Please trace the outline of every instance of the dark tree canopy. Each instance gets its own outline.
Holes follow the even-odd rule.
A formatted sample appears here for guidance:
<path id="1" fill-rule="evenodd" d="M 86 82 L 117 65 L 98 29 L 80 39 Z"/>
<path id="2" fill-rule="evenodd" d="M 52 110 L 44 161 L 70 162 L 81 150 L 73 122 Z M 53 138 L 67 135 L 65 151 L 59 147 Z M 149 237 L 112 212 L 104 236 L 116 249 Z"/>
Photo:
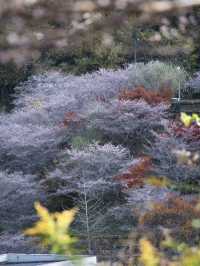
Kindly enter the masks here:
<path id="1" fill-rule="evenodd" d="M 2 0 L 0 8 L 0 22 L 2 26 L 0 33 L 0 61 L 4 62 L 12 60 L 19 64 L 24 63 L 27 59 L 31 58 L 35 59 L 39 57 L 42 51 L 52 48 L 58 49 L 63 48 L 68 48 L 72 42 L 76 42 L 87 30 L 101 32 L 102 40 L 109 45 L 112 41 L 111 34 L 114 29 L 125 24 L 129 21 L 136 26 L 150 25 L 162 23 L 164 18 L 176 20 L 183 25 L 181 29 L 183 30 L 185 24 L 197 24 L 195 11 L 200 5 L 200 0 L 192 0 L 188 1 L 182 0 L 151 0 L 147 1 L 141 0 L 75 0 L 10 0 Z M 192 34 L 188 26 L 188 31 L 183 34 Z M 187 18 L 189 22 L 186 22 Z"/>

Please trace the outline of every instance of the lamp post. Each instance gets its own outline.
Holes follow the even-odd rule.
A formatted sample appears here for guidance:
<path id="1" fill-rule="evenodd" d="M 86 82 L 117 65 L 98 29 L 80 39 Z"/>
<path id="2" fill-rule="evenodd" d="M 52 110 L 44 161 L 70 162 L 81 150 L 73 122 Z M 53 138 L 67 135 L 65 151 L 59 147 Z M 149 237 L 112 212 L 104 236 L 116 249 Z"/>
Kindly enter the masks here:
<path id="1" fill-rule="evenodd" d="M 182 100 L 181 99 L 181 83 L 179 78 L 178 92 L 178 101 Z M 180 68 L 178 65 L 177 70 L 180 70 Z"/>

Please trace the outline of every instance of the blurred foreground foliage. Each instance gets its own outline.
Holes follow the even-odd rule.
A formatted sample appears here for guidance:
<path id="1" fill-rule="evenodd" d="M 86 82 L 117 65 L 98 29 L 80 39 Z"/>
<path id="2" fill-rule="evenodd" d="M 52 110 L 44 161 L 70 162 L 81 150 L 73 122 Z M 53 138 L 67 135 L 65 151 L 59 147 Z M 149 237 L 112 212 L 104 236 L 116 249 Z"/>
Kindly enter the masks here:
<path id="1" fill-rule="evenodd" d="M 179 242 L 173 239 L 170 235 L 168 230 L 163 230 L 165 236 L 164 240 L 160 240 L 157 244 L 158 247 L 155 247 L 150 240 L 146 237 L 140 238 L 138 243 L 139 249 L 139 253 L 136 257 L 134 253 L 132 256 L 136 259 L 127 261 L 126 265 L 131 266 L 137 265 L 146 266 L 198 266 L 200 263 L 200 249 L 198 244 L 191 246 L 185 242 Z M 40 219 L 35 225 L 35 226 L 25 231 L 25 234 L 29 236 L 39 237 L 42 245 L 44 247 L 50 248 L 51 252 L 70 255 L 72 259 L 75 252 L 73 245 L 78 240 L 71 236 L 69 232 L 69 226 L 73 221 L 75 216 L 76 210 L 74 209 L 65 211 L 58 213 L 50 214 L 47 209 L 42 206 L 36 202 L 35 207 L 40 218 Z M 192 217 L 190 217 L 191 221 L 191 226 L 193 226 L 194 230 L 200 228 L 200 219 L 198 218 L 192 220 Z M 199 210 L 199 202 L 195 206 L 197 213 Z M 106 262 L 99 265 L 110 265 Z M 124 265 L 119 263 L 116 265 Z"/>
<path id="2" fill-rule="evenodd" d="M 36 236 L 40 238 L 41 244 L 43 248 L 49 248 L 52 253 L 72 255 L 73 252 L 72 249 L 73 244 L 76 242 L 76 239 L 70 235 L 69 228 L 70 224 L 73 222 L 76 211 L 75 209 L 68 210 L 62 211 L 64 212 L 58 213 L 50 214 L 46 208 L 39 203 L 35 203 L 35 208 L 40 219 L 32 228 L 25 230 L 25 234 L 29 236 Z"/>
<path id="3" fill-rule="evenodd" d="M 129 254 L 129 260 L 124 264 L 119 262 L 117 265 L 138 266 L 196 266 L 200 264 L 199 232 L 200 226 L 200 206 L 199 197 L 188 199 L 179 196 L 175 197 L 169 194 L 169 198 L 163 202 L 154 204 L 151 209 L 142 215 L 140 213 L 138 232 L 138 237 L 135 238 L 137 249 L 131 254 Z M 75 251 L 72 249 L 73 245 L 77 240 L 69 234 L 69 227 L 75 218 L 76 209 L 61 212 L 61 213 L 50 214 L 47 209 L 36 203 L 36 209 L 40 218 L 33 228 L 26 230 L 25 233 L 30 236 L 35 236 L 39 237 L 43 246 L 49 248 L 52 252 L 73 255 Z M 193 122 L 199 126 L 199 116 L 196 114 L 188 115 L 182 112 L 180 119 L 185 127 L 190 127 Z M 152 177 L 146 180 L 156 186 L 160 187 L 169 185 L 164 177 L 160 182 L 156 182 L 156 177 Z M 183 153 L 175 153 L 180 163 L 185 163 L 191 158 L 185 156 L 183 161 Z M 99 265 L 110 265 L 107 261 L 105 263 Z"/>

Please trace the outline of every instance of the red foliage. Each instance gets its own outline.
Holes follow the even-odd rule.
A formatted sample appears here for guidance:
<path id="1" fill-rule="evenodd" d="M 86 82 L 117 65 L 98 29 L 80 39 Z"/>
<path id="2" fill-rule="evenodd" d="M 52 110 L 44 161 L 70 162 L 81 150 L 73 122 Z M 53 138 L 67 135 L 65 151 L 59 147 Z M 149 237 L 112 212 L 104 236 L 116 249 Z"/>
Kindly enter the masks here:
<path id="1" fill-rule="evenodd" d="M 118 98 L 120 99 L 118 100 L 138 100 L 142 99 L 148 103 L 148 104 L 153 105 L 158 104 L 162 102 L 170 102 L 170 101 L 172 97 L 172 92 L 170 89 L 166 89 L 168 88 L 159 91 L 147 90 L 143 87 L 138 87 L 131 90 L 123 90 L 120 94 Z"/>
<path id="2" fill-rule="evenodd" d="M 67 112 L 65 115 L 62 123 L 61 126 L 66 127 L 67 127 L 75 123 L 75 124 L 79 124 L 80 120 L 80 116 L 79 118 L 78 115 L 74 112 Z"/>
<path id="3" fill-rule="evenodd" d="M 200 141 L 200 128 L 197 124 L 193 124 L 189 127 L 186 127 L 181 123 L 176 122 L 172 124 L 171 127 L 175 136 L 178 137 L 184 138 L 187 142 L 188 143 L 199 141 Z"/>
<path id="4" fill-rule="evenodd" d="M 153 209 L 148 211 L 141 217 L 139 221 L 140 225 L 144 225 L 146 227 L 155 228 L 162 227 L 167 228 L 171 230 L 171 235 L 176 238 L 181 238 L 185 240 L 193 240 L 197 232 L 192 226 L 192 219 L 200 219 L 200 211 L 197 207 L 198 201 L 194 199 L 195 200 L 187 201 L 181 197 L 169 197 L 166 201 L 159 203 L 154 204 Z"/>
<path id="5" fill-rule="evenodd" d="M 151 160 L 150 158 L 146 156 L 141 158 L 129 168 L 127 172 L 115 177 L 117 179 L 123 182 L 127 185 L 128 188 L 136 187 L 140 187 L 144 185 L 144 179 L 147 173 L 150 171 L 151 167 Z"/>

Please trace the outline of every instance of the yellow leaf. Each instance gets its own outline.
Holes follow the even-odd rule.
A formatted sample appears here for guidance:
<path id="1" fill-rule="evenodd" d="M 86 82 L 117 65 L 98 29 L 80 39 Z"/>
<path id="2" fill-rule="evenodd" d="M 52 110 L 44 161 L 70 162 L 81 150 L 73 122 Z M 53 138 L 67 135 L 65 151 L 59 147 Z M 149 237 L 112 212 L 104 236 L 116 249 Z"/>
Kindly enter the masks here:
<path id="1" fill-rule="evenodd" d="M 171 184 L 169 180 L 165 177 L 158 177 L 152 176 L 148 178 L 147 177 L 146 183 L 153 186 L 158 187 L 166 187 L 170 185 Z"/>
<path id="2" fill-rule="evenodd" d="M 200 126 L 200 118 L 198 114 L 192 114 L 192 119 L 195 123 L 196 122 L 197 125 Z"/>
<path id="3" fill-rule="evenodd" d="M 68 254 L 70 253 L 70 247 L 76 240 L 76 238 L 72 237 L 71 236 L 68 231 L 69 231 L 69 227 L 72 222 L 77 211 L 76 209 L 68 210 L 64 211 L 60 213 L 56 213 L 50 214 L 47 209 L 37 202 L 36 204 L 35 202 L 35 208 L 40 219 L 32 228 L 26 230 L 24 234 L 31 236 L 36 236 L 41 238 L 41 243 L 43 247 L 51 247 L 51 251 L 55 251 L 56 250 L 61 253 Z"/>
<path id="4" fill-rule="evenodd" d="M 64 229 L 64 230 L 69 227 L 69 226 L 72 222 L 74 219 L 74 217 L 77 211 L 76 209 L 71 209 L 73 210 L 68 211 L 70 210 L 63 211 L 62 213 L 55 213 L 54 216 L 55 217 L 57 221 L 57 225 L 59 229 Z"/>
<path id="5" fill-rule="evenodd" d="M 140 240 L 140 249 L 141 253 L 140 260 L 144 266 L 159 266 L 160 262 L 160 260 L 159 255 L 158 255 L 156 250 L 151 243 L 151 242 L 144 238 Z"/>
<path id="6" fill-rule="evenodd" d="M 50 219 L 51 217 L 47 209 L 44 207 L 38 202 L 37 201 L 34 205 L 37 212 L 38 216 L 43 219 L 46 220 Z"/>
<path id="7" fill-rule="evenodd" d="M 193 113 L 192 116 L 192 120 L 194 121 L 196 121 L 200 118 L 199 117 L 197 114 Z"/>
<path id="8" fill-rule="evenodd" d="M 192 121 L 192 117 L 191 116 L 186 114 L 187 113 L 181 113 L 181 117 L 180 118 L 185 127 L 189 127 L 191 125 Z"/>
<path id="9" fill-rule="evenodd" d="M 200 264 L 200 250 L 195 248 L 194 249 L 190 249 L 189 251 L 182 255 L 182 256 L 180 265 L 183 266 L 199 266 Z"/>

